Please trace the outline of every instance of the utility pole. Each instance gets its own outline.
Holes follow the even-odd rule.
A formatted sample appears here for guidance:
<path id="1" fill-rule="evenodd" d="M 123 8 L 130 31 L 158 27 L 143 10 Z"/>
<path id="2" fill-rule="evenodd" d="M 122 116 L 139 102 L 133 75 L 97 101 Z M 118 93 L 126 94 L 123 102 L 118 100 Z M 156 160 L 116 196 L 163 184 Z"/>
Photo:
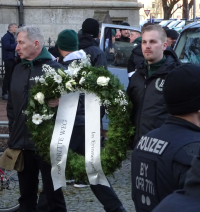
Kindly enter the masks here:
<path id="1" fill-rule="evenodd" d="M 19 15 L 19 25 L 24 24 L 24 11 L 23 4 L 23 0 L 19 0 L 20 2 L 19 9 L 18 7 Z"/>
<path id="2" fill-rule="evenodd" d="M 193 21 L 197 20 L 196 19 L 196 0 L 192 0 L 194 1 L 193 6 Z"/>

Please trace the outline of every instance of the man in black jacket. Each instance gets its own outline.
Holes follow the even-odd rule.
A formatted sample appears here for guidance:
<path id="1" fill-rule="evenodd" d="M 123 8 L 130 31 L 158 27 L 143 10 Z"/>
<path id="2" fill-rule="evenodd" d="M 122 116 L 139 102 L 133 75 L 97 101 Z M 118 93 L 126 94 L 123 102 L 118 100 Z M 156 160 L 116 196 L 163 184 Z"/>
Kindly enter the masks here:
<path id="1" fill-rule="evenodd" d="M 132 120 L 136 130 L 132 144 L 132 148 L 141 137 L 150 131 L 161 126 L 164 122 L 167 116 L 167 110 L 164 101 L 162 92 L 165 79 L 167 75 L 172 69 L 180 64 L 180 62 L 175 54 L 169 50 L 165 50 L 167 46 L 166 38 L 166 34 L 160 25 L 151 25 L 144 28 L 142 32 L 142 50 L 145 60 L 145 61 L 140 64 L 131 77 L 127 90 L 127 92 L 133 104 L 133 115 Z"/>
<path id="2" fill-rule="evenodd" d="M 132 154 L 132 197 L 138 212 L 150 212 L 158 205 L 161 200 L 174 191 L 178 189 L 182 189 L 185 181 L 186 173 L 190 168 L 193 157 L 198 155 L 200 148 L 200 97 L 199 92 L 200 86 L 199 81 L 200 79 L 199 66 L 188 64 L 179 66 L 173 69 L 166 78 L 163 90 L 163 94 L 167 109 L 170 114 L 163 125 L 159 128 L 151 131 L 141 138 L 137 144 Z"/>
<path id="3" fill-rule="evenodd" d="M 42 69 L 43 64 L 46 64 L 56 69 L 63 67 L 52 60 L 50 55 L 44 46 L 44 39 L 42 33 L 39 28 L 26 26 L 18 29 L 17 44 L 16 50 L 23 61 L 15 67 L 13 74 L 7 107 L 7 114 L 9 122 L 9 132 L 10 136 L 8 142 L 8 147 L 12 149 L 17 149 L 22 150 L 24 157 L 24 167 L 23 171 L 18 173 L 20 191 L 21 197 L 19 198 L 20 208 L 20 212 L 37 212 L 37 206 L 38 180 L 39 169 L 41 171 L 43 183 L 43 188 L 46 194 L 48 205 L 48 211 L 55 212 L 66 212 L 66 207 L 61 188 L 55 191 L 54 190 L 51 175 L 51 165 L 44 161 L 35 151 L 34 141 L 32 141 L 26 125 L 26 118 L 22 111 L 25 111 L 27 107 L 30 87 L 34 85 L 35 81 L 29 79 L 33 77 L 40 76 L 43 74 Z M 50 101 L 49 105 L 54 107 L 54 101 Z"/>
<path id="4" fill-rule="evenodd" d="M 5 68 L 5 75 L 3 80 L 2 93 L 2 99 L 7 100 L 8 100 L 8 95 L 12 73 L 15 65 L 15 59 L 16 55 L 15 50 L 17 44 L 16 41 L 16 36 L 15 34 L 17 29 L 17 25 L 13 23 L 9 24 L 7 33 L 2 37 L 2 58 L 4 62 Z"/>
<path id="5" fill-rule="evenodd" d="M 120 29 L 121 35 L 121 37 L 115 40 L 118 41 L 122 42 L 126 42 L 130 43 L 130 37 L 129 39 L 130 34 L 130 30 L 126 29 Z M 130 26 L 130 24 L 126 22 L 124 22 L 119 25 L 127 26 Z"/>
<path id="6" fill-rule="evenodd" d="M 97 41 L 95 40 L 98 38 L 99 32 L 99 24 L 97 20 L 90 18 L 89 18 L 85 20 L 82 25 L 82 34 L 80 34 L 78 35 L 79 39 L 79 49 L 83 49 L 86 53 L 87 56 L 89 54 L 91 57 L 91 62 L 92 66 L 100 67 L 104 66 L 105 69 L 107 69 L 107 62 L 105 53 L 100 49 Z"/>

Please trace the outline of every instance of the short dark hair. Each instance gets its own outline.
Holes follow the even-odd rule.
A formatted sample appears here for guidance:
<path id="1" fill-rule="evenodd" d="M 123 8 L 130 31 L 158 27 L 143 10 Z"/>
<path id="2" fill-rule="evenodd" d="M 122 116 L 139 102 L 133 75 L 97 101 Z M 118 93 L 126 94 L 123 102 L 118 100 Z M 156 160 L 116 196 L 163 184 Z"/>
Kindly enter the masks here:
<path id="1" fill-rule="evenodd" d="M 142 26 L 141 31 L 142 32 L 144 28 L 150 25 L 155 25 L 153 23 L 149 22 L 146 23 Z"/>
<path id="2" fill-rule="evenodd" d="M 142 35 L 146 32 L 152 31 L 156 31 L 159 32 L 161 39 L 164 43 L 165 41 L 166 43 L 167 37 L 165 30 L 159 25 L 149 25 L 145 27 L 144 27 L 142 31 Z"/>
<path id="3" fill-rule="evenodd" d="M 18 25 L 15 23 L 11 23 L 8 25 L 8 31 L 10 28 L 11 27 L 15 25 L 16 26 Z"/>

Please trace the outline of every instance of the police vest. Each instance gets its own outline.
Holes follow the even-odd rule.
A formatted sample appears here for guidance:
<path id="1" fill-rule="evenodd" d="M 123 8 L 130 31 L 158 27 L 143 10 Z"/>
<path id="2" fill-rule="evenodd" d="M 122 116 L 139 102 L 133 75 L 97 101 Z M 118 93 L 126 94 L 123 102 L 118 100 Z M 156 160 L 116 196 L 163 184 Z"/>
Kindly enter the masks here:
<path id="1" fill-rule="evenodd" d="M 173 167 L 174 157 L 178 151 L 189 144 L 194 143 L 200 143 L 200 132 L 191 130 L 192 129 L 186 127 L 172 124 L 164 124 L 159 128 L 152 131 L 145 136 L 143 136 L 137 144 L 132 154 L 132 193 L 136 208 L 137 212 L 150 212 L 158 205 L 160 201 L 175 190 L 178 189 L 178 185 L 175 185 L 173 177 Z M 176 162 L 183 162 L 186 166 L 191 164 L 192 156 L 181 158 Z"/>

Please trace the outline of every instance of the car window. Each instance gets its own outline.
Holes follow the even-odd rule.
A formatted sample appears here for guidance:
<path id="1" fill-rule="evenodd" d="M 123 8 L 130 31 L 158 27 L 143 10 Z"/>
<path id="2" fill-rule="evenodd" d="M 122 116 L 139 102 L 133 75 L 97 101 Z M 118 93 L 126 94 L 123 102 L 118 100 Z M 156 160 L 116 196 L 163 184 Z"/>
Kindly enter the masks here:
<path id="1" fill-rule="evenodd" d="M 177 45 L 176 50 L 175 50 L 178 56 L 182 63 L 187 63 L 189 62 L 195 64 L 200 64 L 200 29 L 189 29 L 183 33 L 179 42 Z"/>
<path id="2" fill-rule="evenodd" d="M 177 27 L 183 27 L 185 25 L 185 21 L 183 21 L 176 26 Z"/>
<path id="3" fill-rule="evenodd" d="M 168 28 L 173 27 L 178 23 L 180 22 L 177 21 L 172 21 L 168 26 Z"/>
<path id="4" fill-rule="evenodd" d="M 162 21 L 162 22 L 158 24 L 161 25 L 168 23 L 167 22 L 169 21 Z"/>
<path id="5" fill-rule="evenodd" d="M 120 38 L 116 38 L 115 41 L 111 40 L 111 39 L 108 32 L 106 32 L 107 36 L 106 34 L 104 44 L 104 49 L 106 56 L 108 66 L 114 67 L 118 67 L 127 68 L 128 62 L 128 60 L 131 54 L 135 44 L 127 42 L 126 42 Z"/>

